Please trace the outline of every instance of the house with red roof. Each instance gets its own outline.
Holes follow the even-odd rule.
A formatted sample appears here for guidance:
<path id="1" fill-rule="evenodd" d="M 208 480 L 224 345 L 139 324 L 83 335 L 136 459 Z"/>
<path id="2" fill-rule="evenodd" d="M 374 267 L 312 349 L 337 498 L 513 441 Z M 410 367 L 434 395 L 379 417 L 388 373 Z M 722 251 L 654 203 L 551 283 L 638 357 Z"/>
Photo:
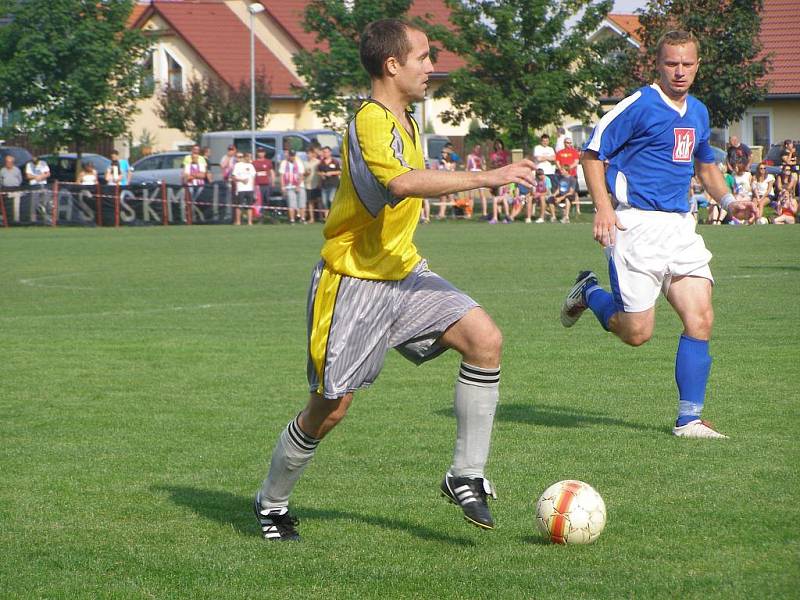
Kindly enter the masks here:
<path id="1" fill-rule="evenodd" d="M 769 87 L 764 101 L 748 109 L 740 122 L 730 125 L 727 134 L 738 136 L 746 145 L 763 148 L 764 155 L 771 144 L 781 143 L 785 139 L 800 140 L 800 53 L 798 49 L 800 26 L 800 12 L 797 0 L 765 0 L 761 16 L 761 28 L 760 39 L 763 47 L 762 54 L 771 56 L 771 69 L 763 80 Z"/>
<path id="2" fill-rule="evenodd" d="M 302 49 L 325 49 L 325 43 L 317 40 L 315 34 L 304 31 L 302 23 L 307 0 L 283 0 L 279 2 L 256 2 L 249 0 L 149 0 L 138 2 L 129 19 L 129 26 L 140 29 L 153 39 L 153 50 L 149 61 L 156 90 L 161 86 L 183 87 L 192 79 L 210 77 L 236 88 L 241 82 L 250 83 L 250 5 L 261 4 L 265 10 L 253 16 L 253 26 L 256 70 L 265 76 L 270 86 L 271 108 L 267 122 L 258 124 L 258 128 L 280 130 L 319 128 L 323 126 L 321 120 L 300 98 L 296 88 L 304 84 L 293 63 L 293 55 Z M 167 150 L 189 145 L 192 141 L 179 131 L 165 127 L 156 114 L 157 92 L 152 97 L 140 102 L 138 114 L 132 124 L 131 131 L 134 144 L 139 144 L 146 136 L 155 150 Z M 449 107 L 448 101 L 430 98 L 418 108 L 420 119 L 439 133 L 453 135 L 465 135 L 467 126 L 456 127 L 441 123 L 437 116 Z M 417 0 L 410 11 L 410 16 L 425 16 L 434 23 L 446 23 L 449 13 L 441 0 Z M 433 87 L 444 80 L 451 70 L 463 64 L 462 59 L 442 50 L 437 59 Z"/>

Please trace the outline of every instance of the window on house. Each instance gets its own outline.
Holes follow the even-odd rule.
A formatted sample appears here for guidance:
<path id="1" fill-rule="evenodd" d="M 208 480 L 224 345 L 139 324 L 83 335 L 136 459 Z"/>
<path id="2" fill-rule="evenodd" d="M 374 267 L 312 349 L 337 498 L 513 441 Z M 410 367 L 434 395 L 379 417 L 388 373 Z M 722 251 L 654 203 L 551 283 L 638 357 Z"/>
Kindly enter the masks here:
<path id="1" fill-rule="evenodd" d="M 167 66 L 168 84 L 170 88 L 180 91 L 183 91 L 183 67 L 167 52 Z"/>
<path id="2" fill-rule="evenodd" d="M 752 118 L 752 137 L 753 145 L 760 146 L 766 149 L 770 149 L 770 117 L 767 115 L 754 115 Z"/>
<path id="3" fill-rule="evenodd" d="M 588 140 L 594 128 L 591 127 L 580 125 L 569 127 L 568 132 L 573 142 L 573 146 L 580 149 Z"/>

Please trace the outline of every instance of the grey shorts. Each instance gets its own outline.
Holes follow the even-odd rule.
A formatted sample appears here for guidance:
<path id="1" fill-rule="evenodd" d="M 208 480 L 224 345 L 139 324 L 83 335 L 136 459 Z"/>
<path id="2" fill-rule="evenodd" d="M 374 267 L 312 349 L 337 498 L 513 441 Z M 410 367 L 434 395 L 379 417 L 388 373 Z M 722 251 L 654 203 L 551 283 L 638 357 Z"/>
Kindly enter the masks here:
<path id="1" fill-rule="evenodd" d="M 423 259 L 406 278 L 396 281 L 358 279 L 333 273 L 321 260 L 313 270 L 307 305 L 308 329 L 308 378 L 310 391 L 331 399 L 370 385 L 380 373 L 387 353 L 392 347 L 414 363 L 419 364 L 436 357 L 447 349 L 438 342 L 445 330 L 479 304 L 428 268 Z"/>

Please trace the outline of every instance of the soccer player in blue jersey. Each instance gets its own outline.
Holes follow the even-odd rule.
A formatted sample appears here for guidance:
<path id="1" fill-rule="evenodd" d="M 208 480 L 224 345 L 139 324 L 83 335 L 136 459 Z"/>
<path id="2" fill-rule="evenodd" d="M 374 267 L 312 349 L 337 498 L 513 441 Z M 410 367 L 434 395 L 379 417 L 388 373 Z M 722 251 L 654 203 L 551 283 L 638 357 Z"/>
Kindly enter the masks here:
<path id="1" fill-rule="evenodd" d="M 604 327 L 629 345 L 638 346 L 650 340 L 655 324 L 654 305 L 661 291 L 684 323 L 676 355 L 675 376 L 679 393 L 678 417 L 672 431 L 675 436 L 694 438 L 726 438 L 701 417 L 711 362 L 709 347 L 713 321 L 711 255 L 695 230 L 695 222 L 689 210 L 688 191 L 694 170 L 710 195 L 735 216 L 743 216 L 753 208 L 752 202 L 737 201 L 728 190 L 709 145 L 709 118 L 706 106 L 688 93 L 699 67 L 697 39 L 689 32 L 672 31 L 660 38 L 657 48 L 658 81 L 629 95 L 600 120 L 585 147 L 581 162 L 596 209 L 593 236 L 606 249 L 611 291 L 599 287 L 596 275 L 590 271 L 581 271 L 561 308 L 561 322 L 571 328 L 588 307 Z"/>

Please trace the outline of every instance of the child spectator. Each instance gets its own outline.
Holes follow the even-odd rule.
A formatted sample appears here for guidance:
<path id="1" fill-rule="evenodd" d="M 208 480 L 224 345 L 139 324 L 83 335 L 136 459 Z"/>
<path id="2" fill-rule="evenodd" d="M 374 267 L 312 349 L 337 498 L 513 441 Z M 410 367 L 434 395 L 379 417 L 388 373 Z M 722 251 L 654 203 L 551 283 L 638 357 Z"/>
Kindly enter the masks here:
<path id="1" fill-rule="evenodd" d="M 77 183 L 85 186 L 96 185 L 98 182 L 98 177 L 97 172 L 92 162 L 83 162 L 81 171 L 80 171 L 77 179 Z"/>
<path id="2" fill-rule="evenodd" d="M 535 223 L 544 223 L 544 218 L 546 211 L 546 203 L 548 199 L 552 194 L 552 184 L 550 179 L 545 175 L 543 170 L 537 168 L 535 176 L 535 185 L 528 197 L 526 223 L 530 223 L 535 210 L 534 203 L 538 203 L 539 209 L 539 218 L 535 219 Z"/>

